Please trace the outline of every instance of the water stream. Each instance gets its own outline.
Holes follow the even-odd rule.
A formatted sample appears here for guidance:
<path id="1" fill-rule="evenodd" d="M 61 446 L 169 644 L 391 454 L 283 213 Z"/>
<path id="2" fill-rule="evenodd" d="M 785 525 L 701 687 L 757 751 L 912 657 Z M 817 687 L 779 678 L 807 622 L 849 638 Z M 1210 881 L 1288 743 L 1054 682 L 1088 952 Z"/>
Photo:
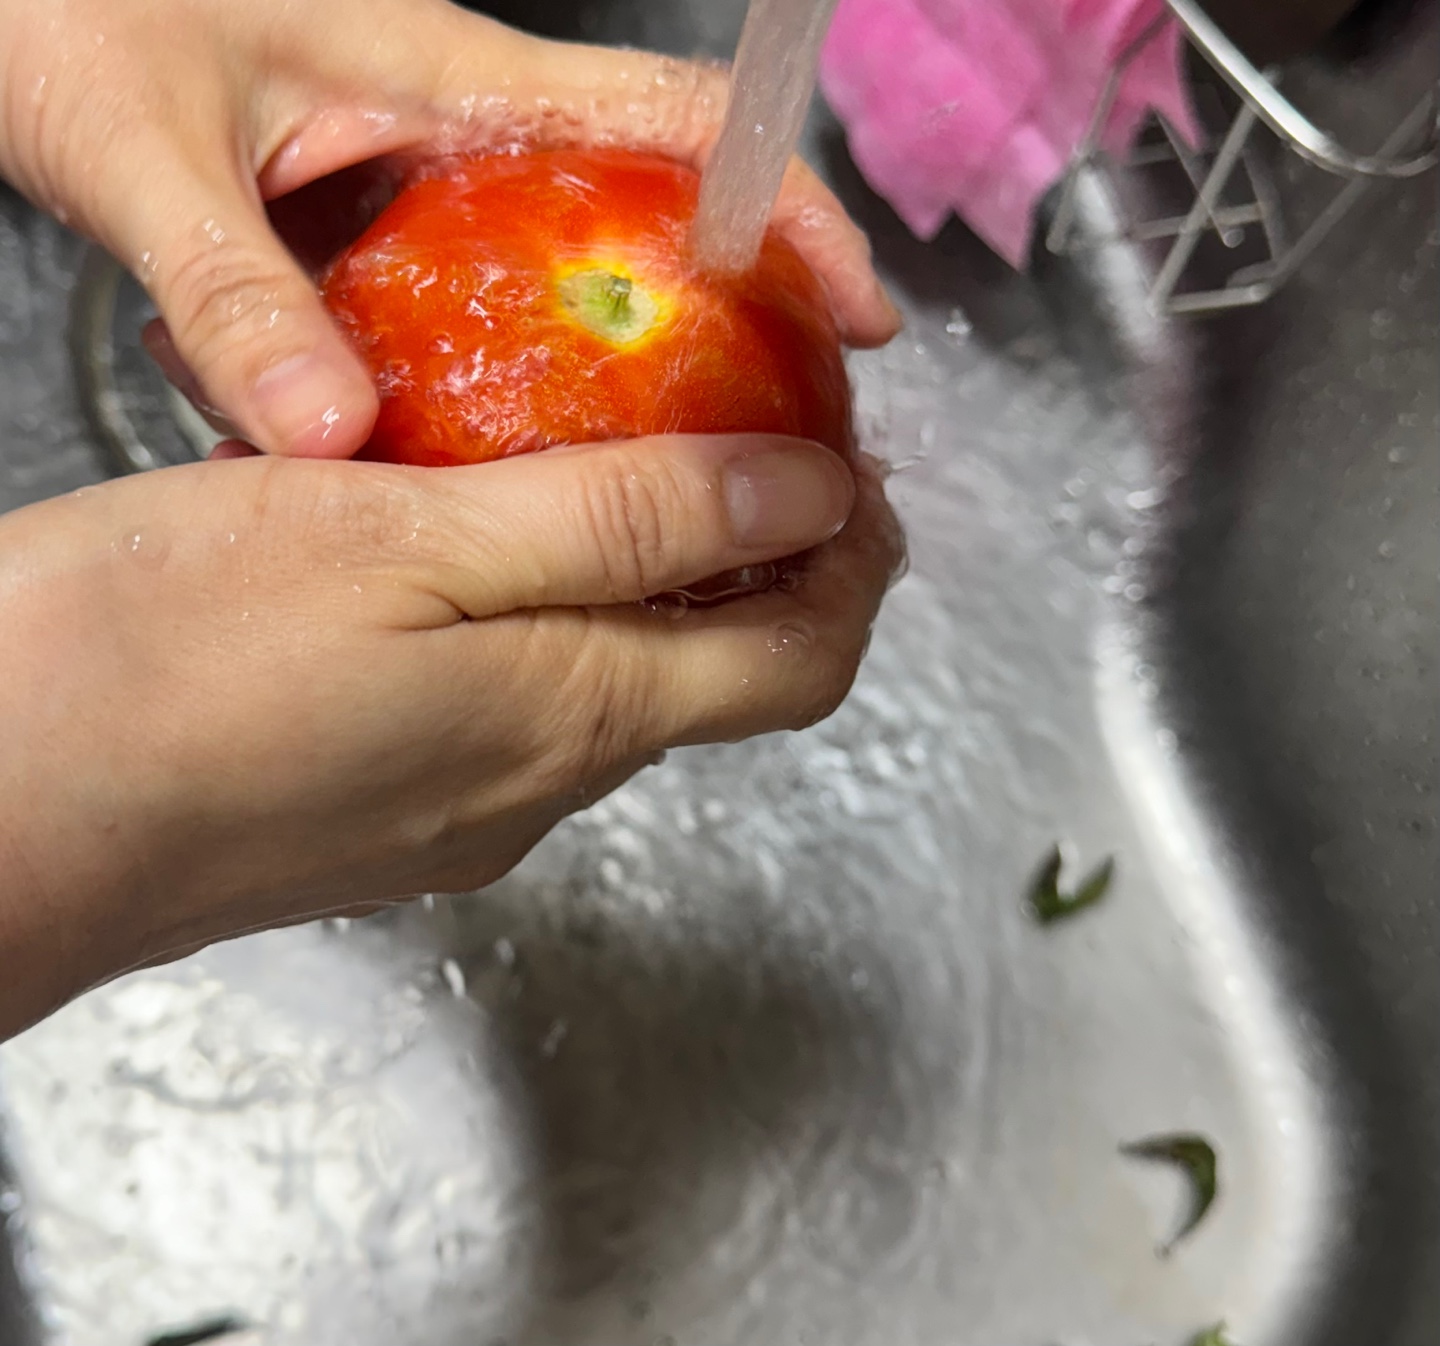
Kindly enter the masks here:
<path id="1" fill-rule="evenodd" d="M 750 0 L 734 63 L 728 109 L 716 148 L 705 168 L 691 242 L 696 261 L 705 271 L 729 275 L 746 270 L 757 259 L 765 228 L 805 120 L 814 87 L 821 45 L 837 0 Z"/>

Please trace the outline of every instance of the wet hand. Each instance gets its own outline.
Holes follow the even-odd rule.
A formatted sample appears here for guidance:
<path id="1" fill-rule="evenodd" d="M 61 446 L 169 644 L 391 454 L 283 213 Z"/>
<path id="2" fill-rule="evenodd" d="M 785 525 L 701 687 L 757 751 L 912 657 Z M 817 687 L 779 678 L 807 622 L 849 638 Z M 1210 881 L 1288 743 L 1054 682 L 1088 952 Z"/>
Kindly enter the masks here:
<path id="1" fill-rule="evenodd" d="M 806 725 L 831 712 L 850 686 L 880 599 L 899 558 L 898 534 L 876 479 L 820 447 L 786 439 L 680 438 L 568 449 L 446 471 L 262 457 L 195 465 L 116 481 L 0 518 L 0 678 L 0 1038 L 120 970 L 181 954 L 217 938 L 426 891 L 471 889 L 500 877 L 558 820 L 616 786 L 668 747 Z M 653 610 L 635 600 L 816 546 L 799 586 L 704 610 Z"/>
<path id="2" fill-rule="evenodd" d="M 366 439 L 378 406 L 370 379 L 320 306 L 305 261 L 316 262 L 304 212 L 265 206 L 352 165 L 379 160 L 390 173 L 437 153 L 504 146 L 621 143 L 701 166 L 717 134 L 726 92 L 721 70 L 638 53 L 555 43 L 526 36 L 440 0 L 304 0 L 168 0 L 136 6 L 101 0 L 16 0 L 0 8 L 7 116 L 0 123 L 0 170 L 40 204 L 104 244 L 147 286 L 166 322 L 154 348 L 171 377 L 244 439 L 272 453 L 345 458 Z M 844 336 L 856 345 L 878 344 L 892 336 L 898 322 L 870 267 L 867 242 L 812 172 L 793 164 L 773 222 L 800 248 L 825 283 Z M 305 254 L 300 259 L 281 242 L 277 227 Z"/>

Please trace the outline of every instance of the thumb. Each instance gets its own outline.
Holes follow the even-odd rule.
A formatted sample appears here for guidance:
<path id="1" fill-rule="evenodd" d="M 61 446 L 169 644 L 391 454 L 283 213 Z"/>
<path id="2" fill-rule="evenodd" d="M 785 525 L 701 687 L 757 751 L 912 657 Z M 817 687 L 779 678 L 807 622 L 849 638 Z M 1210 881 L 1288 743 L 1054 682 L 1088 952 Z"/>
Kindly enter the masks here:
<path id="1" fill-rule="evenodd" d="M 205 174 L 173 160 L 131 195 L 132 206 L 121 213 L 107 243 L 143 282 L 162 313 L 175 352 L 204 391 L 206 401 L 259 447 L 271 453 L 317 457 L 349 457 L 369 438 L 379 401 L 367 370 L 328 315 L 311 281 L 272 231 L 254 189 L 216 173 Z"/>
<path id="2" fill-rule="evenodd" d="M 832 538 L 849 516 L 855 497 L 855 480 L 846 462 L 832 450 L 807 441 L 770 435 L 700 436 L 681 435 L 551 450 L 471 467 L 412 470 L 410 488 L 422 492 L 428 523 L 405 540 L 388 559 L 418 570 L 424 591 L 442 596 L 460 613 L 476 618 L 529 608 L 624 603 L 699 582 L 722 572 L 799 553 Z M 373 477 L 373 486 L 394 488 L 392 474 Z"/>

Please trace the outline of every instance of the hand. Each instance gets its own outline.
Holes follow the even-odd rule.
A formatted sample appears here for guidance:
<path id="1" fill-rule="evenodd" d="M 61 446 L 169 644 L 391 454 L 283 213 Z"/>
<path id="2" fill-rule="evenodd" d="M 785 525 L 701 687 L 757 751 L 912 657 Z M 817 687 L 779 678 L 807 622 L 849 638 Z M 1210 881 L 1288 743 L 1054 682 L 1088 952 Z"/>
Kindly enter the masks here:
<path id="1" fill-rule="evenodd" d="M 130 478 L 23 509 L 0 519 L 0 929 L 0 1038 L 103 979 L 234 934 L 423 891 L 472 889 L 502 876 L 557 820 L 613 788 L 667 747 L 806 725 L 831 712 L 849 688 L 882 594 L 899 558 L 898 532 L 876 480 L 862 468 L 858 484 L 836 454 L 811 444 L 763 437 L 680 438 L 569 449 L 446 471 L 262 457 L 201 464 Z M 776 559 L 816 545 L 799 586 L 675 616 L 635 602 L 740 565 Z"/>
<path id="2" fill-rule="evenodd" d="M 155 348 L 169 374 L 256 446 L 273 453 L 341 457 L 354 453 L 368 436 L 378 404 L 367 373 L 327 317 L 304 267 L 280 242 L 263 205 L 348 166 L 382 157 L 393 167 L 440 152 L 511 145 L 622 143 L 700 166 L 717 134 L 726 92 L 723 71 L 641 53 L 554 43 L 529 37 L 439 0 L 244 0 L 174 0 L 128 5 L 109 0 L 10 0 L 0 10 L 6 115 L 0 122 L 0 169 L 35 201 L 104 244 L 147 287 L 170 328 Z M 870 268 L 867 242 L 814 175 L 794 164 L 774 218 L 824 280 L 845 339 L 860 345 L 884 343 L 899 323 Z"/>

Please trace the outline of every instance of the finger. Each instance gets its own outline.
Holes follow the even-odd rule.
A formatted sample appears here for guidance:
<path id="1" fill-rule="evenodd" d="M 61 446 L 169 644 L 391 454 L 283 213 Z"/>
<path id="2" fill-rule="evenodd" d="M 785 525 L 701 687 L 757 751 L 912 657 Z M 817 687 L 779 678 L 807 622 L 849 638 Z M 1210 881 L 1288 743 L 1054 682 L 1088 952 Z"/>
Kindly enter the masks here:
<path id="1" fill-rule="evenodd" d="M 734 568 L 778 559 L 814 547 L 839 531 L 849 514 L 854 495 L 852 472 L 838 454 L 815 443 L 778 436 L 671 436 L 562 449 L 441 472 L 413 469 L 405 478 L 428 520 L 402 558 L 418 587 L 443 596 L 458 613 L 476 618 L 523 608 L 626 603 L 700 581 Z M 394 476 L 376 476 L 375 489 L 387 489 Z"/>
<path id="2" fill-rule="evenodd" d="M 225 439 L 214 445 L 207 457 L 207 461 L 221 461 L 259 456 L 259 450 L 241 440 L 235 439 Z"/>
<path id="3" fill-rule="evenodd" d="M 839 329 L 848 345 L 860 348 L 877 348 L 889 342 L 901 329 L 902 317 L 874 270 L 869 239 L 810 166 L 797 158 L 791 161 L 770 220 L 771 226 L 797 248 L 825 287 Z"/>
<path id="4" fill-rule="evenodd" d="M 847 694 L 868 644 L 870 631 L 885 593 L 906 560 L 903 530 L 885 498 L 879 475 L 863 468 L 856 473 L 857 493 L 851 516 L 841 534 L 809 555 L 804 575 L 794 589 L 773 591 L 720 607 L 693 611 L 678 623 L 693 647 L 688 672 L 682 660 L 679 673 L 688 674 L 668 703 L 673 718 L 659 726 L 664 746 L 747 737 L 762 732 L 805 727 L 830 715 Z M 633 613 L 615 615 L 638 631 L 643 629 Z M 714 691 L 730 688 L 730 695 L 716 704 Z"/>
<path id="5" fill-rule="evenodd" d="M 174 389 L 182 395 L 209 426 L 218 433 L 234 439 L 240 435 L 239 429 L 210 402 L 208 395 L 193 372 L 179 355 L 167 326 L 162 319 L 154 319 L 144 325 L 141 331 L 142 346 Z"/>
<path id="6" fill-rule="evenodd" d="M 328 316 L 310 282 L 272 232 L 253 193 L 220 173 L 195 171 L 171 156 L 161 171 L 151 170 L 112 220 L 107 244 L 146 284 L 166 320 L 173 368 L 184 369 L 203 388 L 209 408 L 239 428 L 245 437 L 268 452 L 300 456 L 347 457 L 368 438 L 379 405 L 366 368 Z"/>
<path id="7" fill-rule="evenodd" d="M 337 83 L 375 90 L 376 106 L 389 109 L 383 118 L 367 107 L 332 107 L 321 110 L 293 129 L 269 154 L 259 174 L 265 196 L 280 197 L 316 179 L 385 153 L 424 159 L 439 153 L 585 145 L 621 145 L 660 154 L 702 170 L 720 129 L 728 92 L 728 72 L 719 66 L 646 53 L 540 40 L 453 6 L 406 6 L 403 22 L 384 45 L 363 41 L 364 33 L 327 32 L 326 48 L 316 55 Z M 855 345 L 880 345 L 899 329 L 899 316 L 873 273 L 867 239 L 817 177 L 796 159 L 785 180 L 771 223 L 799 251 L 826 286 L 843 339 Z"/>
<path id="8" fill-rule="evenodd" d="M 816 552 L 814 566 L 795 591 L 769 593 L 675 620 L 634 606 L 510 615 L 485 623 L 464 623 L 437 635 L 454 642 L 456 682 L 463 686 L 467 668 L 479 667 L 474 646 L 511 636 L 516 650 L 511 662 L 519 679 L 553 680 L 556 666 L 569 670 L 564 684 L 553 688 L 531 726 L 544 791 L 563 791 L 649 751 L 686 744 L 735 740 L 766 732 L 807 727 L 833 712 L 847 694 L 868 644 L 868 633 L 903 550 L 898 527 L 880 489 L 867 485 L 844 532 Z"/>

